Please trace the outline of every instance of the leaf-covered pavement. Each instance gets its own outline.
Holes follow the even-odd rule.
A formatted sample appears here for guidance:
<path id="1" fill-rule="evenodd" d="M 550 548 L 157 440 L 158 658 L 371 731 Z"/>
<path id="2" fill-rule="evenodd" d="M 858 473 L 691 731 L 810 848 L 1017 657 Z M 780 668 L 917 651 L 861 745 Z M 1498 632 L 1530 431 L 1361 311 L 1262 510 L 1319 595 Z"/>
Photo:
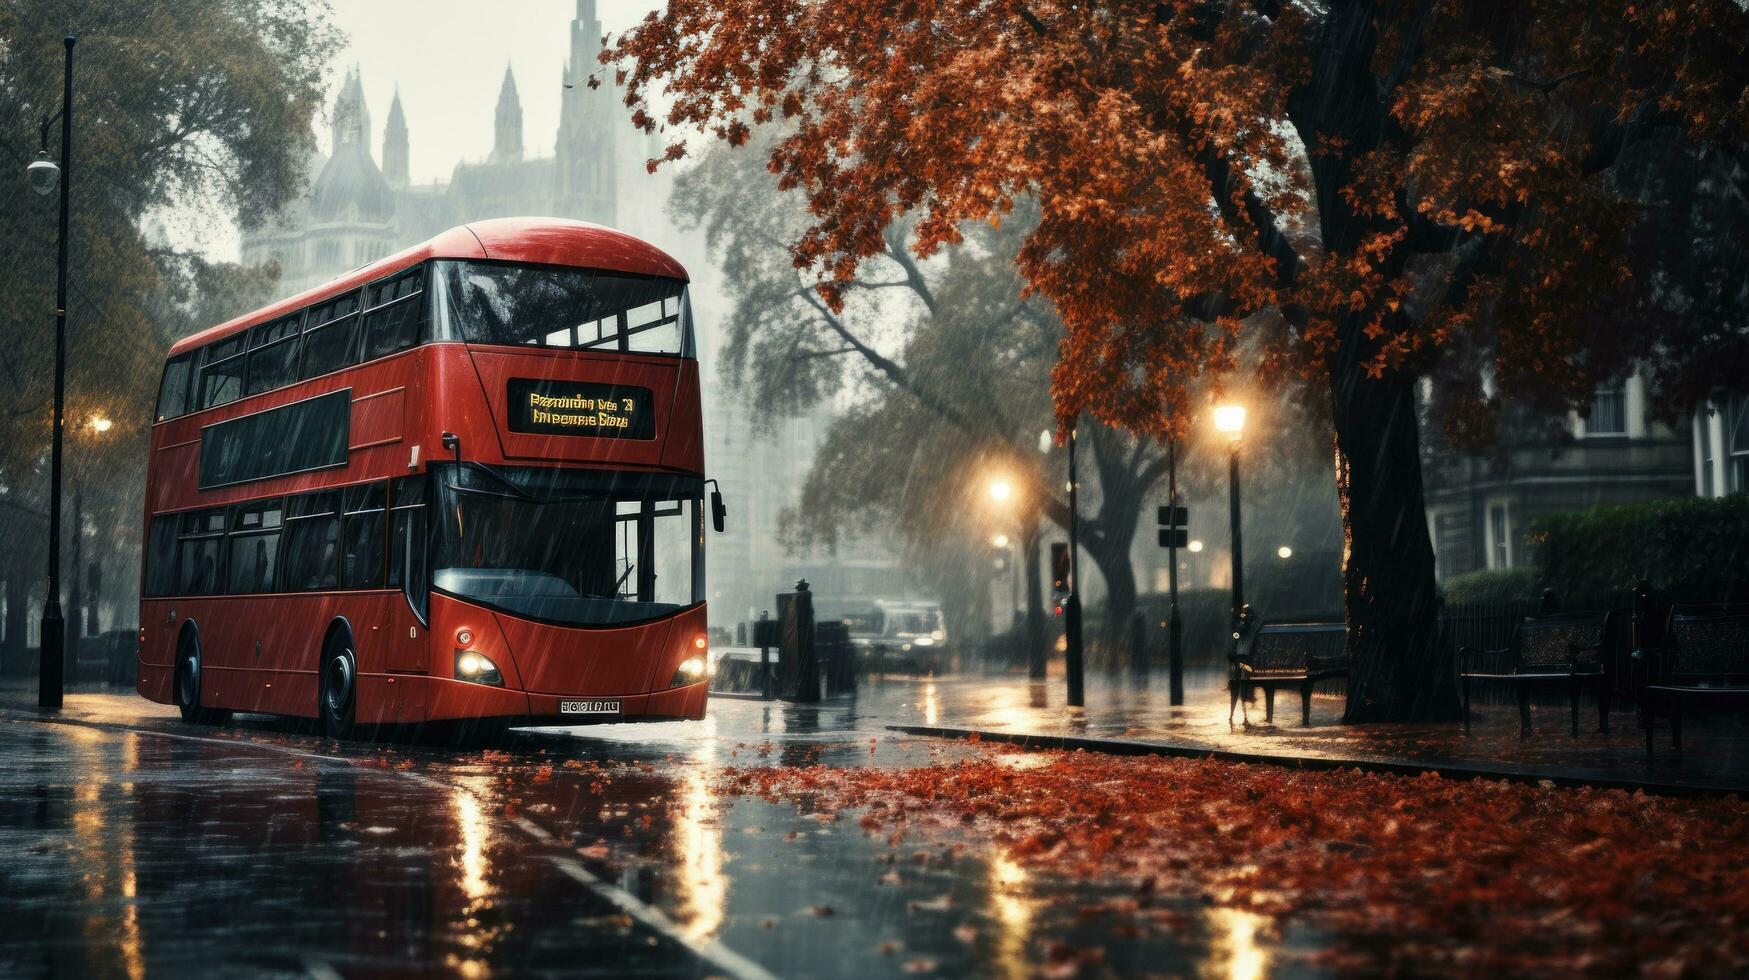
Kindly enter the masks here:
<path id="1" fill-rule="evenodd" d="M 1749 966 L 1749 808 L 1737 799 L 1673 799 L 1615 791 L 1376 775 L 1350 771 L 1316 773 L 1206 761 L 1114 758 L 1084 753 L 1025 754 L 991 750 L 957 761 L 900 769 L 793 766 L 729 768 L 722 777 L 724 793 L 782 801 L 858 823 L 899 851 L 938 836 L 977 840 L 1035 872 L 1123 881 L 1129 895 L 1088 913 L 1117 917 L 1115 931 L 1180 929 L 1183 897 L 1262 915 L 1278 928 L 1310 924 L 1333 940 L 1308 966 L 1371 972 L 1647 974 L 1661 976 L 1742 974 Z M 1069 973 L 1098 954 L 1058 952 L 1057 963 Z"/>

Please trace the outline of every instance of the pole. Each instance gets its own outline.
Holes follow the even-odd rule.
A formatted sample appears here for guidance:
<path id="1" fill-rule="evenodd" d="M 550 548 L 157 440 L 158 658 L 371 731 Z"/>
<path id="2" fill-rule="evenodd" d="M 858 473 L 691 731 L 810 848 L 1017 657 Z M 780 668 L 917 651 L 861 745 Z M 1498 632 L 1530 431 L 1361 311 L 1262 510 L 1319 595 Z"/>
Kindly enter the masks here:
<path id="1" fill-rule="evenodd" d="M 58 710 L 62 705 L 65 644 L 65 626 L 60 603 L 60 507 L 63 449 L 66 308 L 73 115 L 73 56 L 76 37 L 64 36 L 65 49 L 59 191 L 59 235 L 57 253 L 56 321 L 49 515 L 48 587 L 41 627 L 39 686 L 39 707 Z"/>
<path id="2" fill-rule="evenodd" d="M 1231 618 L 1235 637 L 1233 646 L 1236 652 L 1241 623 L 1241 615 L 1244 608 L 1241 503 L 1239 458 L 1240 446 L 1239 440 L 1235 439 L 1230 443 L 1230 522 L 1232 581 L 1232 601 Z"/>
<path id="3" fill-rule="evenodd" d="M 74 533 L 72 539 L 71 567 L 72 573 L 71 594 L 71 612 L 66 630 L 68 647 L 72 650 L 76 664 L 81 639 L 84 634 L 84 616 L 85 598 L 83 573 L 82 536 L 83 518 L 81 481 L 75 478 L 73 482 L 73 517 Z"/>
<path id="4" fill-rule="evenodd" d="M 1078 568 L 1078 486 L 1076 474 L 1076 426 L 1072 424 L 1069 429 L 1068 442 L 1069 468 L 1069 533 L 1070 573 L 1069 594 L 1065 605 L 1066 669 L 1068 691 L 1067 704 L 1072 707 L 1084 706 L 1082 614 Z"/>
<path id="5" fill-rule="evenodd" d="M 1169 615 L 1168 630 L 1169 702 L 1171 706 L 1182 706 L 1184 702 L 1182 632 L 1178 600 L 1178 559 L 1174 532 L 1169 549 Z M 1167 447 L 1168 457 L 1168 498 L 1172 513 L 1176 515 L 1178 503 L 1176 480 L 1175 440 L 1169 439 Z"/>
<path id="6" fill-rule="evenodd" d="M 1020 593 L 1020 579 L 1021 549 L 1020 542 L 1017 540 L 1011 543 L 1009 559 L 1012 564 L 1010 569 L 1011 575 L 1011 600 L 1012 610 L 1011 629 L 1016 629 L 1017 634 L 1023 616 L 1023 612 Z"/>
<path id="7" fill-rule="evenodd" d="M 1039 519 L 1035 514 L 1024 524 L 1025 550 L 1024 555 L 1027 599 L 1026 620 L 1026 637 L 1029 680 L 1042 681 L 1047 677 L 1047 655 L 1044 638 L 1045 628 L 1040 590 Z"/>

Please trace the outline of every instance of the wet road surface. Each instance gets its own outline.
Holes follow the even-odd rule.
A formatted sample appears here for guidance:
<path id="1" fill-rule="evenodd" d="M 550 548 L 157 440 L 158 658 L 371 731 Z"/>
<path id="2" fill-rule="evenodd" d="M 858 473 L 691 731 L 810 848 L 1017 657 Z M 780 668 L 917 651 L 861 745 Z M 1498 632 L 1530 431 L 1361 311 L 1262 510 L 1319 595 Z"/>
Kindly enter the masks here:
<path id="1" fill-rule="evenodd" d="M 48 722 L 7 696 L 0 724 L 0 975 L 554 976 L 1030 976 L 1059 969 L 1062 950 L 1100 948 L 1100 960 L 1079 965 L 1079 975 L 1256 975 L 1314 937 L 1273 932 L 1262 918 L 1184 898 L 1171 931 L 1115 935 L 1112 921 L 1084 913 L 1114 896 L 1116 884 L 1042 875 L 949 825 L 915 838 L 866 832 L 851 815 L 816 814 L 791 803 L 724 794 L 723 767 L 792 764 L 915 766 L 976 750 L 885 734 L 886 713 L 720 701 L 705 722 L 519 733 L 492 748 L 463 751 L 412 744 L 337 744 L 274 721 L 246 718 L 225 729 L 195 728 L 129 695 L 72 695 L 60 719 Z M 925 689 L 907 680 L 886 688 L 891 705 L 910 706 Z M 867 691 L 862 704 L 890 703 Z"/>

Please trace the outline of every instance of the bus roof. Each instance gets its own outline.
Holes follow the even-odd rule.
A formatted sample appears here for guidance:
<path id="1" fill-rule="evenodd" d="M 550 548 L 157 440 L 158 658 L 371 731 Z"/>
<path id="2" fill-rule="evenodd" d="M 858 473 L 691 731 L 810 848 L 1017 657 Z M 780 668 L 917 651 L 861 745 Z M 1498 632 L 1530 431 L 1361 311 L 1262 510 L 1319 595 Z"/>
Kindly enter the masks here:
<path id="1" fill-rule="evenodd" d="M 361 267 L 328 282 L 177 341 L 168 353 L 174 356 L 244 330 L 420 262 L 433 258 L 482 259 L 578 267 L 689 280 L 686 271 L 676 260 L 654 246 L 624 232 L 586 222 L 556 218 L 503 218 L 478 221 L 452 228 L 424 242 Z"/>

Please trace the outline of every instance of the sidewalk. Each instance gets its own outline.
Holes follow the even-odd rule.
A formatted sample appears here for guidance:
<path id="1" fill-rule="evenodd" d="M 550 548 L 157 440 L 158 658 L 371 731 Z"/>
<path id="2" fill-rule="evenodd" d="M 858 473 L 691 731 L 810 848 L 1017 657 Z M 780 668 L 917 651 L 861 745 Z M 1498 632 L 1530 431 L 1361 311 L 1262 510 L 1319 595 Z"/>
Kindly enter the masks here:
<path id="1" fill-rule="evenodd" d="M 1571 736 L 1565 700 L 1535 706 L 1531 736 L 1521 737 L 1514 705 L 1478 705 L 1469 737 L 1458 723 L 1341 725 L 1342 694 L 1318 692 L 1313 698 L 1311 727 L 1301 727 L 1298 697 L 1278 697 L 1275 724 L 1264 724 L 1262 698 L 1236 711 L 1230 723 L 1223 674 L 1211 671 L 1186 676 L 1186 706 L 1171 708 L 1163 673 L 1139 682 L 1126 675 L 1088 675 L 1084 709 L 1066 707 L 1064 678 L 1058 673 L 1038 684 L 1012 674 L 919 681 L 914 698 L 894 700 L 893 681 L 868 686 L 860 710 L 886 717 L 892 730 L 918 735 L 1009 742 L 1047 748 L 1079 748 L 1123 754 L 1212 755 L 1234 761 L 1415 773 L 1432 769 L 1455 778 L 1503 778 L 1676 793 L 1749 791 L 1749 723 L 1730 714 L 1697 717 L 1685 726 L 1683 760 L 1676 762 L 1667 727 L 1658 729 L 1652 766 L 1645 762 L 1644 733 L 1631 710 L 1612 713 L 1610 734 L 1598 733 L 1594 707 L 1582 706 L 1579 736 Z"/>

